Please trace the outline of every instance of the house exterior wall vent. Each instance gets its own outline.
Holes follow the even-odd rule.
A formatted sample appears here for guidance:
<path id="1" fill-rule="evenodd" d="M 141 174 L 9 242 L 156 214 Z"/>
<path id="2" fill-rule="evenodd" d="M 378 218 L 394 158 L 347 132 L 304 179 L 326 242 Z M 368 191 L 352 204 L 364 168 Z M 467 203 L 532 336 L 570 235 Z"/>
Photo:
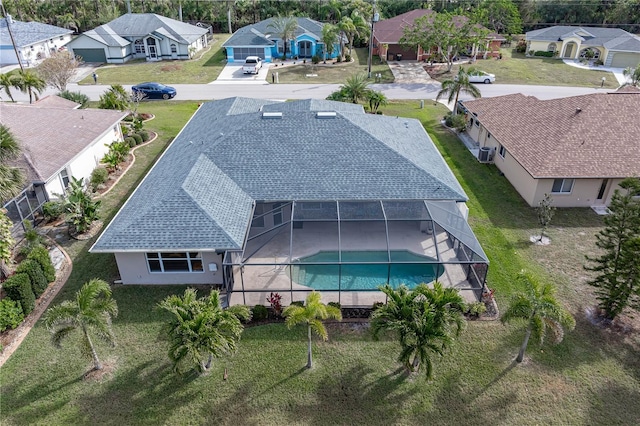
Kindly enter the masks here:
<path id="1" fill-rule="evenodd" d="M 262 118 L 265 119 L 282 119 L 283 115 L 282 112 L 262 112 Z"/>
<path id="2" fill-rule="evenodd" d="M 323 119 L 336 118 L 337 114 L 335 111 L 318 111 L 316 114 L 316 118 L 321 119 Z"/>

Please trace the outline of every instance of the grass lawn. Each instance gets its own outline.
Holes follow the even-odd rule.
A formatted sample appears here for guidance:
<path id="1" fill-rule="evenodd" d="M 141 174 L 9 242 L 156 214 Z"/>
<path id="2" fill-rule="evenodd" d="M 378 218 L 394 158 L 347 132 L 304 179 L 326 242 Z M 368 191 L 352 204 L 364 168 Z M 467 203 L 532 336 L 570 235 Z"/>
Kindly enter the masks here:
<path id="1" fill-rule="evenodd" d="M 614 75 L 610 72 L 581 69 L 565 64 L 561 59 L 533 57 L 529 58 L 522 53 L 517 53 L 511 48 L 500 49 L 504 58 L 500 60 L 493 59 L 479 60 L 472 66 L 496 75 L 496 84 L 516 84 L 535 85 L 568 86 L 601 87 L 601 77 L 606 77 L 604 88 L 613 89 L 618 88 L 618 82 Z M 452 78 L 458 71 L 459 65 L 454 65 L 451 73 L 446 73 L 446 67 L 442 68 L 443 74 L 438 75 L 436 80 L 443 81 Z"/>
<path id="2" fill-rule="evenodd" d="M 180 378 L 172 374 L 166 354 L 166 344 L 158 335 L 165 314 L 154 308 L 167 295 L 184 291 L 180 286 L 116 286 L 113 291 L 121 312 L 113 325 L 119 346 L 114 349 L 99 346 L 99 353 L 112 371 L 98 382 L 82 379 L 90 364 L 81 359 L 72 339 L 60 350 L 53 349 L 40 321 L 0 371 L 0 424 L 220 424 L 224 425 L 339 424 L 524 424 L 637 424 L 640 417 L 640 342 L 637 335 L 619 336 L 596 329 L 585 321 L 580 309 L 594 301 L 582 285 L 581 257 L 593 245 L 593 234 L 603 225 L 600 218 L 587 209 L 559 209 L 550 229 L 552 244 L 546 247 L 531 246 L 527 236 L 537 231 L 535 211 L 527 206 L 495 167 L 478 164 L 452 134 L 437 125 L 446 110 L 440 106 L 420 108 L 417 101 L 395 102 L 383 109 L 385 114 L 415 117 L 422 121 L 469 196 L 470 222 L 491 261 L 489 281 L 502 307 L 514 289 L 512 278 L 521 268 L 529 268 L 559 286 L 561 300 L 576 314 L 578 325 L 560 346 L 530 347 L 525 363 L 515 366 L 512 362 L 524 333 L 520 327 L 491 322 L 468 322 L 466 330 L 444 357 L 434 363 L 435 378 L 428 382 L 422 375 L 405 377 L 396 361 L 399 346 L 392 340 L 372 341 L 367 331 L 349 324 L 330 325 L 330 342 L 314 344 L 315 369 L 303 370 L 306 360 L 305 329 L 287 330 L 281 323 L 245 329 L 237 355 L 217 362 L 209 376 Z M 143 149 L 133 171 L 104 199 L 104 212 L 108 220 L 146 170 L 195 109 L 197 103 L 145 104 L 142 110 L 158 115 L 147 127 L 160 130 L 163 137 Z M 75 259 L 72 276 L 54 304 L 70 296 L 87 280 L 95 276 L 111 281 L 117 273 L 112 256 L 85 253 L 91 242 L 74 242 L 65 247 Z M 225 367 L 230 375 L 227 381 L 222 380 Z"/>
<path id="3" fill-rule="evenodd" d="M 296 65 L 288 65 L 285 67 L 272 67 L 269 72 L 278 72 L 280 83 L 300 83 L 307 84 L 311 83 L 330 84 L 343 84 L 348 77 L 361 73 L 367 74 L 368 70 L 368 50 L 365 48 L 354 48 L 354 53 L 353 62 L 349 63 L 334 63 L 328 60 L 326 65 L 321 62 L 317 65 L 313 65 L 309 59 L 304 65 L 300 59 Z M 378 57 L 374 57 L 372 65 L 372 76 L 379 73 L 381 74 L 380 82 L 385 83 L 392 83 L 394 79 L 393 75 L 386 63 L 381 63 Z M 307 77 L 308 74 L 317 74 L 317 77 Z M 287 60 L 288 64 L 292 63 L 292 60 Z M 269 76 L 266 81 L 271 81 Z"/>
<path id="4" fill-rule="evenodd" d="M 136 84 L 147 81 L 155 81 L 165 84 L 206 84 L 215 80 L 227 63 L 221 45 L 231 36 L 227 34 L 214 34 L 214 41 L 210 43 L 207 49 L 197 53 L 194 59 L 186 61 L 181 60 L 150 62 L 141 59 L 132 61 L 119 65 L 107 64 L 98 68 L 99 82 L 104 85 L 123 84 Z M 93 77 L 89 76 L 82 80 L 79 84 L 93 84 Z"/>

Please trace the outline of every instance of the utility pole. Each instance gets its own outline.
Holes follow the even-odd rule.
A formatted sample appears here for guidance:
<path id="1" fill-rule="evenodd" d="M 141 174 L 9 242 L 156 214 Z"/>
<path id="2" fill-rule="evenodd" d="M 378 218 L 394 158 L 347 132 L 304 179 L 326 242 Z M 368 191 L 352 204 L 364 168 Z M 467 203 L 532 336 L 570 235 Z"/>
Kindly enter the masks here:
<path id="1" fill-rule="evenodd" d="M 7 23 L 7 28 L 18 62 L 20 68 L 24 73 L 24 68 L 22 62 L 13 34 L 11 27 L 11 23 L 12 19 L 10 15 L 7 15 L 6 11 L 2 2 L 2 0 L 0 0 L 0 8 L 2 9 L 2 13 Z"/>
<path id="2" fill-rule="evenodd" d="M 368 68 L 368 78 L 371 79 L 372 59 L 373 48 L 374 28 L 374 24 L 379 21 L 379 15 L 376 11 L 376 0 L 373 0 L 373 4 L 371 22 L 371 30 L 369 44 Z"/>

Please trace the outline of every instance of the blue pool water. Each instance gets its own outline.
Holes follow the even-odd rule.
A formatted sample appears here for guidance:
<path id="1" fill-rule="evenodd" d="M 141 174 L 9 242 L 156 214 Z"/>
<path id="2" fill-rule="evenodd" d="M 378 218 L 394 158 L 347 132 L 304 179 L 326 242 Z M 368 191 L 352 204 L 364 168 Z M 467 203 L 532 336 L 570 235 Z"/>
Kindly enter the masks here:
<path id="1" fill-rule="evenodd" d="M 294 282 L 319 290 L 344 290 L 348 291 L 369 290 L 374 290 L 388 282 L 392 287 L 396 288 L 401 284 L 406 284 L 410 289 L 421 283 L 428 283 L 437 279 L 444 271 L 444 267 L 435 263 L 424 263 L 436 261 L 432 258 L 405 251 L 391 251 L 391 264 L 387 263 L 389 259 L 386 251 L 342 251 L 342 262 L 387 262 L 383 264 L 331 264 L 314 265 L 304 263 L 331 262 L 338 262 L 338 251 L 322 251 L 313 255 L 298 259 L 291 269 L 292 278 Z M 419 263 L 393 263 L 395 262 L 421 262 Z"/>

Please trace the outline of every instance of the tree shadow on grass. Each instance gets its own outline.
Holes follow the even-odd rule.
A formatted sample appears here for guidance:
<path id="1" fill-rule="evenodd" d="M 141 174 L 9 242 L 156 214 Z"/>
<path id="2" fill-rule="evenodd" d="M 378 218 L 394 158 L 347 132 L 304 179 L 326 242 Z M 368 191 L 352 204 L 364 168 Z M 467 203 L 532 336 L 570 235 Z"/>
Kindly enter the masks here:
<path id="1" fill-rule="evenodd" d="M 631 425 L 640 423 L 640 392 L 636 389 L 630 389 L 614 383 L 607 383 L 598 390 L 596 395 L 590 399 L 591 405 L 588 412 L 588 418 L 584 423 L 592 425 L 598 424 L 617 425 Z"/>

